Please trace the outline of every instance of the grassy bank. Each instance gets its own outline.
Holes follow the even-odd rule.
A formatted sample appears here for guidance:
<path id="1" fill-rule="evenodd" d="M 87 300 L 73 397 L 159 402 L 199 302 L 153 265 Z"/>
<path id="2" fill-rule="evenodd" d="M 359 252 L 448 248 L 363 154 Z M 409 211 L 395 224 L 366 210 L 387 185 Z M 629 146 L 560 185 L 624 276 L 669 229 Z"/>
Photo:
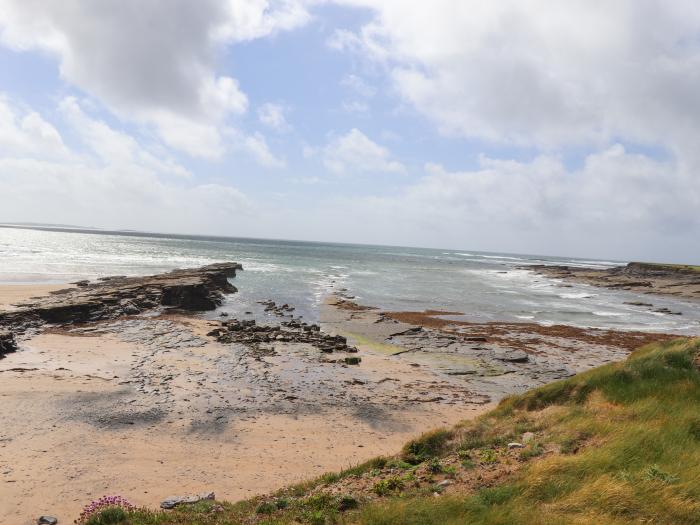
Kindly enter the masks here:
<path id="1" fill-rule="evenodd" d="M 700 266 L 696 265 L 673 264 L 663 263 L 632 263 L 630 264 L 646 267 L 653 269 L 665 270 L 672 271 L 679 271 L 691 273 L 700 272 Z"/>
<path id="2" fill-rule="evenodd" d="M 379 458 L 341 473 L 329 474 L 270 496 L 237 503 L 205 502 L 167 512 L 133 511 L 112 521 L 95 520 L 94 524 L 104 523 L 208 525 L 272 523 L 433 524 L 625 524 L 629 523 L 700 524 L 700 374 L 698 370 L 699 339 L 649 345 L 633 353 L 626 361 L 609 365 L 504 400 L 492 413 L 450 429 L 438 430 L 407 444 L 397 457 Z"/>

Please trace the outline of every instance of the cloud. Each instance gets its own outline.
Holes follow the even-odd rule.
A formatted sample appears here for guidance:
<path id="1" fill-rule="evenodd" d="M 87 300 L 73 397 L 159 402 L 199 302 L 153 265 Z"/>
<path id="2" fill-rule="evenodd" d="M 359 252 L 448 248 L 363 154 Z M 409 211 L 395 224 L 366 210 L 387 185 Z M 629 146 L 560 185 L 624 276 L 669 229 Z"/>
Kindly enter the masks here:
<path id="1" fill-rule="evenodd" d="M 346 134 L 336 138 L 327 145 L 324 151 L 324 163 L 327 168 L 336 174 L 369 173 L 405 173 L 406 169 L 400 162 L 393 160 L 390 151 L 374 142 L 357 129 L 353 128 Z"/>
<path id="2" fill-rule="evenodd" d="M 565 253 L 582 256 L 664 258 L 673 257 L 690 260 L 697 255 L 697 245 L 688 242 L 700 228 L 700 186 L 691 184 L 694 175 L 672 160 L 660 161 L 647 156 L 628 152 L 619 144 L 588 156 L 580 168 L 570 169 L 555 155 L 541 155 L 528 162 L 495 159 L 481 156 L 478 169 L 467 171 L 449 171 L 439 164 L 427 163 L 422 179 L 393 194 L 332 201 L 327 219 L 342 238 L 363 238 L 368 242 L 411 244 L 420 239 L 422 245 L 438 247 L 459 247 L 497 251 L 509 250 L 522 253 Z M 345 217 L 363 217 L 362 226 L 344 221 Z"/>
<path id="3" fill-rule="evenodd" d="M 540 0 L 490 2 L 439 0 L 432 2 L 406 2 L 398 0 L 347 0 L 339 3 L 372 9 L 374 17 L 357 32 L 339 31 L 331 42 L 337 48 L 353 51 L 385 67 L 398 95 L 447 134 L 550 149 L 569 144 L 600 144 L 619 137 L 635 142 L 662 142 L 672 147 L 690 133 L 697 140 L 700 130 L 700 104 L 696 95 L 700 87 L 700 4 L 691 0 L 674 2 L 625 0 L 612 3 L 579 0 L 557 3 Z"/>
<path id="4" fill-rule="evenodd" d="M 286 164 L 283 160 L 279 159 L 272 154 L 263 135 L 257 132 L 256 134 L 246 137 L 243 142 L 244 147 L 254 158 L 261 166 L 269 168 L 283 168 Z"/>
<path id="5" fill-rule="evenodd" d="M 16 156 L 21 155 L 30 155 L 42 158 L 62 158 L 67 157 L 69 153 L 60 135 L 54 126 L 42 118 L 37 112 L 29 110 L 23 111 L 13 105 L 6 95 L 0 94 L 0 155 Z"/>
<path id="6" fill-rule="evenodd" d="M 258 117 L 260 122 L 264 125 L 278 132 L 290 131 L 291 127 L 287 121 L 285 115 L 287 108 L 281 104 L 267 103 L 258 108 Z"/>
<path id="7" fill-rule="evenodd" d="M 350 89 L 357 94 L 365 98 L 369 98 L 374 96 L 377 89 L 370 85 L 362 78 L 354 74 L 349 74 L 341 79 L 341 85 Z"/>
<path id="8" fill-rule="evenodd" d="M 103 227 L 192 232 L 208 232 L 219 220 L 228 224 L 249 216 L 254 207 L 249 198 L 236 188 L 228 185 L 193 182 L 190 172 L 166 156 L 157 155 L 142 146 L 135 138 L 92 117 L 84 111 L 77 99 L 70 97 L 60 101 L 58 112 L 66 129 L 70 129 L 82 146 L 82 150 L 61 151 L 61 156 L 37 154 L 45 151 L 40 142 L 36 150 L 13 147 L 11 153 L 0 147 L 0 210 L 3 220 L 83 224 Z M 15 122 L 27 122 L 32 145 L 37 137 L 48 136 L 50 144 L 64 145 L 61 135 L 36 112 L 22 118 L 19 110 L 0 97 L 0 115 L 15 115 Z"/>
<path id="9" fill-rule="evenodd" d="M 35 0 L 6 0 L 0 6 L 0 41 L 15 50 L 44 50 L 58 59 L 61 77 L 96 98 L 121 117 L 154 125 L 167 143 L 192 155 L 209 158 L 222 156 L 221 127 L 228 117 L 239 115 L 246 111 L 248 102 L 236 79 L 215 73 L 217 54 L 223 46 L 299 27 L 310 19 L 304 3 L 290 0 L 271 1 L 167 0 L 104 2 L 86 2 L 74 0 L 47 3 Z M 183 139 L 183 128 L 192 127 L 196 135 L 192 144 Z"/>

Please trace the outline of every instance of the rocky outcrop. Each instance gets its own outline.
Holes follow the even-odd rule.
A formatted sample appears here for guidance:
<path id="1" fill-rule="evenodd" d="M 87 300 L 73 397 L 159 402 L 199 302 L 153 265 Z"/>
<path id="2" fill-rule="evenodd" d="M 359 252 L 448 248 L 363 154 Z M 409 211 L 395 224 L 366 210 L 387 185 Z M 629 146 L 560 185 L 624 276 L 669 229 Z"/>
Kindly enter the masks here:
<path id="1" fill-rule="evenodd" d="M 13 334 L 9 331 L 0 330 L 0 359 L 6 354 L 11 353 L 17 350 L 17 345 Z"/>
<path id="2" fill-rule="evenodd" d="M 686 299 L 700 300 L 700 274 L 699 267 L 632 262 L 627 265 L 601 269 L 565 266 L 532 265 L 520 267 L 541 275 L 576 282 L 612 289 L 680 297 Z"/>
<path id="3" fill-rule="evenodd" d="M 55 324 L 82 323 L 115 318 L 126 315 L 135 315 L 152 308 L 163 307 L 192 311 L 212 310 L 222 303 L 224 294 L 238 291 L 229 281 L 242 266 L 236 263 L 218 263 L 194 269 L 182 269 L 158 275 L 142 277 L 116 277 L 104 278 L 92 283 L 81 282 L 81 286 L 56 291 L 35 301 L 18 304 L 16 309 L 5 313 L 0 312 L 0 328 L 11 328 L 19 334 L 32 327 L 36 327 L 46 323 Z"/>
<path id="4" fill-rule="evenodd" d="M 346 338 L 340 335 L 331 335 L 321 332 L 318 324 L 310 324 L 296 320 L 283 322 L 279 325 L 258 325 L 255 320 L 232 320 L 221 322 L 221 326 L 211 331 L 208 335 L 216 338 L 219 343 L 239 343 L 255 348 L 260 348 L 260 344 L 275 343 L 306 343 L 318 348 L 321 352 L 329 354 L 337 351 L 351 353 L 357 353 L 357 348 L 348 345 Z"/>

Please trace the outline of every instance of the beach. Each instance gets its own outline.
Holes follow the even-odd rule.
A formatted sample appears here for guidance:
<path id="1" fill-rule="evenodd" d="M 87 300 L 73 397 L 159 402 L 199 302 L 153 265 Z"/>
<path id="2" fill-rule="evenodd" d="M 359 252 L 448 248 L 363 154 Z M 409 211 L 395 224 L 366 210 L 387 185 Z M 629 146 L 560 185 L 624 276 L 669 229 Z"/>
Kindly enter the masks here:
<path id="1" fill-rule="evenodd" d="M 189 315 L 100 322 L 89 328 L 105 327 L 104 334 L 53 328 L 22 341 L 21 350 L 0 360 L 2 407 L 0 414 L 3 498 L 0 507 L 0 523 L 33 523 L 36 515 L 50 513 L 69 523 L 86 503 L 105 494 L 124 494 L 137 504 L 155 507 L 168 496 L 214 490 L 220 499 L 234 500 L 272 491 L 283 486 L 356 464 L 374 456 L 392 453 L 407 439 L 426 430 L 475 416 L 489 406 L 482 398 L 470 399 L 471 393 L 446 383 L 440 387 L 452 397 L 449 404 L 414 400 L 418 390 L 432 391 L 441 380 L 429 369 L 413 367 L 358 344 L 361 367 L 318 362 L 318 355 L 303 345 L 275 345 L 275 354 L 261 356 L 212 341 L 205 335 L 215 323 Z M 11 286 L 14 300 L 21 297 L 19 285 Z M 34 297 L 37 289 L 28 286 L 25 297 Z"/>
<path id="2" fill-rule="evenodd" d="M 226 264 L 153 277 L 105 279 L 38 299 L 36 294 L 57 290 L 12 284 L 0 287 L 4 302 L 16 305 L 4 309 L 17 335 L 18 350 L 0 360 L 2 408 L 0 414 L 3 498 L 0 507 L 0 522 L 30 524 L 39 514 L 59 515 L 64 523 L 75 518 L 84 504 L 105 494 L 122 494 L 138 505 L 156 507 L 168 496 L 214 491 L 218 499 L 235 500 L 261 494 L 375 457 L 395 453 L 407 439 L 437 427 L 450 426 L 484 412 L 504 397 L 623 357 L 643 342 L 669 339 L 666 334 L 552 327 L 544 328 L 528 323 L 472 323 L 456 320 L 463 312 L 389 312 L 355 302 L 349 295 L 338 292 L 325 298 L 317 325 L 295 317 L 293 307 L 268 301 L 265 307 L 274 320 L 264 324 L 233 319 L 227 313 L 201 315 L 194 306 L 230 300 L 236 291 L 219 273 L 234 276 L 236 265 Z M 54 322 L 36 322 L 35 312 Z"/>

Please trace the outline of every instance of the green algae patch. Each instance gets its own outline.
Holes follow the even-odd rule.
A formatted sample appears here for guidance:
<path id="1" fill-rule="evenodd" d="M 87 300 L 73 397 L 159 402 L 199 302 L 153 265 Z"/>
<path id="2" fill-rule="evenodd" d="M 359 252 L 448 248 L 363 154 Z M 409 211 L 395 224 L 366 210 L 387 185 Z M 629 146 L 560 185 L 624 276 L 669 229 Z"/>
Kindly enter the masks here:
<path id="1" fill-rule="evenodd" d="M 344 336 L 349 340 L 353 341 L 356 346 L 361 347 L 361 349 L 384 355 L 393 355 L 406 351 L 406 349 L 400 346 L 382 342 L 376 340 L 366 336 L 351 332 L 346 332 L 344 331 L 339 334 Z"/>

